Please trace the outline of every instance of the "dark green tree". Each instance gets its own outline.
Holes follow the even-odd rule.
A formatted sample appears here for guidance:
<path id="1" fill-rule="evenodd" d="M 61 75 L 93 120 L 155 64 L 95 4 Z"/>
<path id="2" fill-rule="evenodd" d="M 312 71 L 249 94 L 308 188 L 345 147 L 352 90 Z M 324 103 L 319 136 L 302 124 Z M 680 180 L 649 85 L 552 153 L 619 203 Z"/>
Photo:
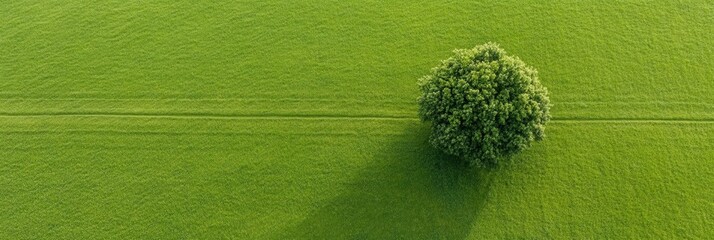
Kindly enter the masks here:
<path id="1" fill-rule="evenodd" d="M 549 119 L 549 100 L 547 90 L 538 80 L 537 71 L 514 56 L 510 56 L 495 43 L 488 43 L 471 49 L 454 49 L 454 55 L 433 69 L 430 74 L 421 78 L 419 84 L 422 94 L 419 98 L 419 114 L 422 120 L 431 122 L 432 133 L 429 140 L 433 146 L 449 154 L 458 156 L 472 166 L 493 166 L 530 146 L 532 141 L 544 138 L 545 125 Z"/>

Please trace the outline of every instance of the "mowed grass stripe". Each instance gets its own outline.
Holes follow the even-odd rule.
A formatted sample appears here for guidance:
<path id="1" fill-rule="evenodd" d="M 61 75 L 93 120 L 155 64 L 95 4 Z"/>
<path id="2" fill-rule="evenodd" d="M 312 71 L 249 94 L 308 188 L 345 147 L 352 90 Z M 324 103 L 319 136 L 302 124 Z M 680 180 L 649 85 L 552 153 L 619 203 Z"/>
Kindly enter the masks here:
<path id="1" fill-rule="evenodd" d="M 0 113 L 0 118 L 41 118 L 62 117 L 69 118 L 73 117 L 80 118 L 128 118 L 187 119 L 194 119 L 198 120 L 205 119 L 242 120 L 303 120 L 307 121 L 332 120 L 355 121 L 367 120 L 388 121 L 419 121 L 419 117 L 409 116 L 391 116 L 369 115 L 364 116 L 354 115 L 318 115 L 302 114 L 290 115 L 272 114 L 240 115 L 206 114 L 183 114 L 179 113 L 155 114 L 131 113 L 73 113 L 63 112 L 61 113 L 45 113 L 23 114 L 16 114 Z M 696 118 L 638 118 L 634 117 L 616 118 L 580 117 L 578 118 L 554 117 L 549 121 L 552 123 L 565 122 L 610 122 L 615 123 L 619 122 L 638 123 L 685 123 L 689 122 L 698 123 L 709 123 L 714 122 L 714 119 Z"/>
<path id="2" fill-rule="evenodd" d="M 10 114 L 68 113 L 76 114 L 83 113 L 92 114 L 96 113 L 117 114 L 173 114 L 196 115 L 200 114 L 213 115 L 297 115 L 301 114 L 320 115 L 340 115 L 355 116 L 376 115 L 399 116 L 416 116 L 416 97 L 405 101 L 395 100 L 351 100 L 327 98 L 323 99 L 310 99 L 302 100 L 290 98 L 286 99 L 277 98 L 273 100 L 259 99 L 127 99 L 118 100 L 114 99 L 99 99 L 95 100 L 73 99 L 56 100 L 48 99 L 36 100 L 18 99 L 4 100 L 0 99 L 0 112 Z"/>
<path id="3" fill-rule="evenodd" d="M 117 118 L 175 118 L 198 119 L 246 119 L 265 120 L 276 119 L 299 120 L 303 119 L 307 120 L 324 119 L 347 120 L 419 120 L 418 118 L 410 116 L 390 116 L 368 115 L 364 116 L 356 115 L 312 115 L 308 114 L 298 115 L 265 114 L 247 115 L 233 115 L 211 114 L 173 114 L 169 113 L 165 114 L 157 114 L 125 113 L 47 113 L 25 114 L 14 114 L 0 113 L 0 117 L 94 117 Z"/>
<path id="4" fill-rule="evenodd" d="M 0 140 L 6 143 L 0 150 L 0 190 L 3 194 L 0 203 L 0 238 L 60 238 L 67 237 L 166 238 L 177 237 L 210 238 L 229 236 L 240 238 L 373 238 L 382 239 L 467 238 L 702 238 L 710 235 L 714 194 L 712 190 L 714 167 L 714 125 L 698 123 L 601 123 L 555 122 L 549 128 L 546 139 L 516 158 L 516 164 L 485 172 L 465 171 L 431 148 L 427 141 L 429 126 L 418 122 L 372 120 L 356 121 L 322 119 L 313 121 L 274 119 L 264 121 L 213 119 L 46 117 L 42 118 L 0 118 Z M 220 134 L 241 131 L 255 134 Z"/>
<path id="5" fill-rule="evenodd" d="M 335 99 L 331 98 L 319 99 L 252 99 L 165 99 L 161 98 L 149 99 L 0 99 L 0 113 L 7 114 L 21 114 L 63 113 L 77 114 L 81 113 L 92 114 L 100 113 L 115 114 L 144 114 L 148 115 L 175 114 L 196 115 L 200 114 L 213 115 L 318 115 L 363 116 L 375 115 L 401 117 L 414 116 L 417 110 L 416 95 L 409 99 L 382 100 L 358 99 Z M 615 103 L 605 102 L 553 102 L 552 113 L 555 118 L 641 118 L 714 119 L 714 103 L 698 102 L 619 102 Z"/>

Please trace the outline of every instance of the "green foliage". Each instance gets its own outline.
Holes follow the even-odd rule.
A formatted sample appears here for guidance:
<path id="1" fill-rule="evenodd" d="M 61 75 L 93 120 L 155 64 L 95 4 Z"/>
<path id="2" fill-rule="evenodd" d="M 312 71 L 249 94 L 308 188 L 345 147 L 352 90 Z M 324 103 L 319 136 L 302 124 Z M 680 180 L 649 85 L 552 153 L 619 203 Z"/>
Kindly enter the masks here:
<path id="1" fill-rule="evenodd" d="M 470 49 L 457 49 L 454 56 L 444 61 L 429 74 L 418 81 L 422 92 L 419 101 L 420 106 L 419 111 L 421 119 L 432 122 L 432 134 L 429 141 L 436 147 L 447 153 L 461 157 L 471 165 L 492 165 L 503 159 L 528 147 L 533 140 L 540 140 L 544 135 L 545 124 L 549 119 L 549 101 L 546 88 L 541 85 L 537 77 L 537 71 L 516 57 L 509 56 L 497 44 L 489 43 Z"/>

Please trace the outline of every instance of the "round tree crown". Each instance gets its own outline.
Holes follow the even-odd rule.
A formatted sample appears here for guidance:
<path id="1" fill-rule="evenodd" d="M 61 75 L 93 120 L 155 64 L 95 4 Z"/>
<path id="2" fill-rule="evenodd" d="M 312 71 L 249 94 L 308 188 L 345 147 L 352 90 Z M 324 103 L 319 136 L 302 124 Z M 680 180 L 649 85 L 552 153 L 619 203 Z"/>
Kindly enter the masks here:
<path id="1" fill-rule="evenodd" d="M 549 101 L 547 91 L 538 80 L 537 71 L 516 57 L 509 55 L 495 43 L 489 43 L 470 49 L 454 49 L 454 56 L 444 61 L 428 75 L 421 78 L 419 84 L 422 94 L 419 98 L 419 114 L 422 120 L 430 121 L 432 125 L 431 144 L 447 153 L 461 157 L 471 165 L 492 165 L 530 146 L 532 140 L 541 140 L 544 135 L 545 124 L 549 119 Z"/>

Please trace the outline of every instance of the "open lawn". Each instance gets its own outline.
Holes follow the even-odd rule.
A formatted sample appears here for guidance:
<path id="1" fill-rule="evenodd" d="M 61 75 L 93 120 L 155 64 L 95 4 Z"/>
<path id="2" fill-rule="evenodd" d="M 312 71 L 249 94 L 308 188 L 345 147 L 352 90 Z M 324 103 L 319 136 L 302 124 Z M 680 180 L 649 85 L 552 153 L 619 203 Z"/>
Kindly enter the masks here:
<path id="1" fill-rule="evenodd" d="M 72 239 L 131 238 L 348 239 L 649 238 L 706 238 L 714 235 L 714 100 L 714 6 L 711 1 L 551 1 L 542 4 L 536 1 L 239 1 L 224 3 L 193 1 L 16 1 L 0 1 L 0 239 L 57 238 Z M 427 144 L 429 125 L 417 120 L 417 80 L 457 48 L 468 48 L 492 40 L 539 70 L 541 81 L 550 90 L 553 119 L 546 129 L 547 138 L 515 158 L 512 164 L 489 170 L 465 170 Z"/>

